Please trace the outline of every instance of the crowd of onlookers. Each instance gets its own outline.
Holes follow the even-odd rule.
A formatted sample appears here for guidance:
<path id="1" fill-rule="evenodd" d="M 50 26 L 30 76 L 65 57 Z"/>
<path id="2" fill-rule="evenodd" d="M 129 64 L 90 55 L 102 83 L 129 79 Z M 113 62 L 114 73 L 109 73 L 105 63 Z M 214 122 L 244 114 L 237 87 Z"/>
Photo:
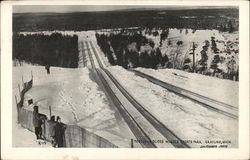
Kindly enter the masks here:
<path id="1" fill-rule="evenodd" d="M 61 118 L 58 116 L 57 115 L 56 119 L 54 115 L 51 116 L 49 120 L 48 119 L 46 115 L 39 113 L 38 106 L 35 105 L 33 108 L 34 109 L 33 114 L 33 123 L 35 131 L 36 139 L 45 141 L 45 140 L 50 140 L 53 147 L 64 147 L 65 138 L 64 137 L 64 132 L 66 128 L 64 124 L 61 122 Z M 44 132 L 46 131 L 48 132 L 47 135 L 50 136 L 46 139 L 45 135 L 46 133 Z M 47 121 L 48 125 L 46 125 L 45 126 L 45 121 Z M 46 127 L 46 126 L 48 127 L 47 129 Z"/>

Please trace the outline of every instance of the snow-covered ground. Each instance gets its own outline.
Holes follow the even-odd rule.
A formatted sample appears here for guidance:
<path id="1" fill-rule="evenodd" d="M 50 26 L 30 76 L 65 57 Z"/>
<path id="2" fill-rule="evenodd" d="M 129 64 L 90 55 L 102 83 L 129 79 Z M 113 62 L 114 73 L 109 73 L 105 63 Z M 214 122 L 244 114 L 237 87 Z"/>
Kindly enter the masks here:
<path id="1" fill-rule="evenodd" d="M 32 109 L 27 106 L 27 100 L 31 98 L 40 106 L 40 112 L 49 115 L 48 106 L 52 105 L 52 115 L 59 115 L 64 123 L 71 124 L 77 124 L 105 138 L 119 146 L 125 147 L 129 147 L 131 138 L 135 139 L 127 125 L 116 110 L 110 106 L 112 106 L 105 95 L 100 89 L 96 83 L 91 80 L 95 78 L 88 68 L 74 69 L 51 67 L 51 75 L 47 75 L 43 66 L 28 66 L 21 67 L 13 67 L 13 94 L 18 92 L 17 83 L 21 83 L 21 76 L 24 75 L 24 81 L 30 80 L 30 71 L 32 70 L 34 77 L 34 86 L 25 96 L 25 108 Z M 238 147 L 238 121 L 227 117 L 213 111 L 209 110 L 190 100 L 179 96 L 163 88 L 153 84 L 145 79 L 139 77 L 121 67 L 114 66 L 108 68 L 110 71 L 118 80 L 133 96 L 141 104 L 151 113 L 155 116 L 178 136 L 184 140 L 200 140 L 204 146 L 206 140 L 230 140 L 229 147 Z M 183 88 L 198 90 L 200 94 L 205 93 L 209 90 L 224 86 L 221 91 L 216 92 L 211 98 L 218 97 L 215 95 L 220 95 L 220 100 L 233 104 L 238 104 L 237 94 L 238 88 L 237 82 L 230 84 L 231 81 L 227 83 L 220 81 L 218 82 L 211 77 L 204 78 L 200 75 L 186 73 L 176 70 L 149 70 L 137 69 L 146 73 L 152 74 L 162 80 L 166 80 L 165 75 L 169 77 L 171 83 L 175 82 Z M 69 35 L 77 34 L 79 38 L 79 42 L 86 40 L 96 41 L 93 31 L 87 32 L 62 32 L 62 34 Z M 220 94 L 231 88 L 230 92 L 225 93 L 222 99 Z M 200 147 L 202 144 L 188 144 L 193 147 Z M 227 98 L 232 96 L 237 98 L 230 101 Z M 190 79 L 195 80 L 197 83 L 191 83 Z M 44 34 L 51 34 L 51 32 L 44 32 Z M 102 59 L 106 60 L 103 55 Z"/>
<path id="2" fill-rule="evenodd" d="M 23 76 L 25 82 L 31 79 L 31 70 L 34 78 L 34 84 L 31 90 L 28 91 L 25 95 L 25 99 L 24 106 L 26 109 L 33 110 L 33 108 L 28 106 L 27 101 L 28 99 L 32 98 L 35 103 L 39 106 L 39 112 L 49 116 L 49 105 L 52 109 L 52 115 L 60 116 L 63 123 L 70 124 L 76 124 L 98 135 L 107 139 L 118 146 L 125 147 L 130 147 L 130 139 L 134 138 L 127 125 L 122 118 L 117 118 L 118 111 L 111 108 L 107 98 L 103 92 L 99 90 L 97 83 L 93 82 L 91 73 L 88 68 L 70 69 L 65 68 L 51 67 L 51 74 L 47 76 L 44 66 L 26 66 L 22 67 L 13 67 L 13 93 L 18 93 L 18 83 L 21 84 L 21 77 Z M 13 109 L 16 113 L 16 107 L 14 102 L 13 105 Z M 18 136 L 13 131 L 13 137 Z M 19 143 L 18 141 L 14 146 Z"/>
<path id="3" fill-rule="evenodd" d="M 13 126 L 13 133 L 15 133 L 12 139 L 13 148 L 14 147 L 52 147 L 52 146 L 48 141 L 45 145 L 44 143 L 40 145 L 39 145 L 37 141 L 34 133 L 28 130 L 23 128 L 19 125 L 17 124 L 13 124 L 16 126 Z"/>
<path id="4" fill-rule="evenodd" d="M 13 106 L 12 119 L 12 146 L 15 147 L 51 147 L 53 146 L 49 143 L 44 144 L 40 145 L 38 143 L 36 139 L 35 133 L 32 132 L 22 127 L 21 126 L 21 125 L 17 123 L 17 114 L 15 98 L 13 96 L 13 100 L 12 102 Z M 18 82 L 17 83 L 13 83 L 13 94 L 16 95 L 18 95 L 18 90 L 19 89 L 14 87 L 15 86 L 17 86 Z"/>
<path id="5" fill-rule="evenodd" d="M 20 89 L 22 89 L 22 85 L 21 87 L 22 81 L 22 72 L 18 72 L 21 70 L 15 68 L 24 68 L 22 67 L 14 67 L 13 70 L 13 75 L 15 78 L 14 77 L 12 82 L 13 92 L 13 97 L 12 101 L 13 107 L 12 105 L 13 110 L 12 115 L 12 143 L 13 147 L 51 147 L 53 146 L 49 143 L 43 144 L 44 145 L 39 145 L 37 142 L 36 137 L 34 133 L 26 129 L 21 127 L 22 126 L 17 123 L 17 113 L 15 96 L 16 96 L 19 103 L 20 98 L 19 93 L 18 84 L 20 85 Z M 30 80 L 31 78 L 31 72 L 27 72 L 25 77 L 23 77 L 24 81 L 26 82 Z M 23 62 L 17 62 L 19 63 L 15 65 L 19 66 L 21 65 L 24 66 L 30 66 L 30 64 Z"/>
<path id="6" fill-rule="evenodd" d="M 63 122 L 67 124 L 76 124 L 110 141 L 116 145 L 122 147 L 130 147 L 130 139 L 135 139 L 132 133 L 116 108 L 112 104 L 108 102 L 108 98 L 106 96 L 100 89 L 97 83 L 93 81 L 94 77 L 93 73 L 88 68 L 90 68 L 90 64 L 88 56 L 86 53 L 86 46 L 81 46 L 86 41 L 96 41 L 94 31 L 81 32 L 67 31 L 41 31 L 37 32 L 21 32 L 18 34 L 39 34 L 50 35 L 53 33 L 60 33 L 64 35 L 77 35 L 79 46 L 82 50 L 79 54 L 80 59 L 78 65 L 80 69 L 71 69 L 52 67 L 50 75 L 47 75 L 44 66 L 35 66 L 22 62 L 21 67 L 13 67 L 13 94 L 18 95 L 18 84 L 22 84 L 22 75 L 25 82 L 31 80 L 31 70 L 34 76 L 34 84 L 31 90 L 25 94 L 25 98 L 24 107 L 31 110 L 33 108 L 28 106 L 27 101 L 28 99 L 32 98 L 35 103 L 39 106 L 39 111 L 44 114 L 49 115 L 49 106 L 52 106 L 52 115 L 60 116 Z M 16 111 L 15 100 L 13 97 L 13 118 L 16 118 Z M 16 130 L 18 129 L 16 126 L 16 120 L 12 127 Z M 18 62 L 12 62 L 17 66 L 21 66 Z M 13 142 L 13 144 L 17 144 L 19 142 Z M 87 68 L 81 68 L 86 66 Z"/>
<path id="7" fill-rule="evenodd" d="M 180 70 L 170 69 L 159 69 L 155 70 L 153 69 L 138 68 L 134 69 L 137 70 L 152 76 L 163 81 L 171 84 L 178 87 L 194 92 L 199 94 L 225 103 L 234 106 L 238 108 L 239 83 L 238 82 L 224 79 L 220 79 L 213 77 L 203 75 L 199 74 L 185 72 Z"/>
<path id="8" fill-rule="evenodd" d="M 121 67 L 114 66 L 112 67 L 108 67 L 108 69 L 117 79 L 134 98 L 146 108 L 149 112 L 155 116 L 179 137 L 184 140 L 200 140 L 204 146 L 206 145 L 205 140 L 228 140 L 232 142 L 228 144 L 228 147 L 238 147 L 238 121 L 225 116 L 210 110 L 186 98 L 181 97 L 165 89 L 150 82 L 143 78 L 136 76 L 133 72 L 129 72 Z M 193 143 L 189 146 L 196 147 L 200 147 L 202 144 L 195 144 Z"/>

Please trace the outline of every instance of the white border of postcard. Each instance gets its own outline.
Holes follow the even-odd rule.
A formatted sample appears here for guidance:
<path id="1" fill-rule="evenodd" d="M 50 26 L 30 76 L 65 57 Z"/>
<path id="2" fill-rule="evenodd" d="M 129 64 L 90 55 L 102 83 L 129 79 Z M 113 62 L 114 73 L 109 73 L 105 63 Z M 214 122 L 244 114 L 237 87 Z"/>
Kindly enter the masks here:
<path id="1" fill-rule="evenodd" d="M 122 1 L 118 0 L 100 1 L 89 1 L 84 1 L 11 1 L 6 1 L 1 3 L 1 159 L 61 159 L 66 160 L 89 159 L 153 159 L 151 160 L 160 159 L 249 159 L 249 76 L 249 1 L 164 1 Z M 12 53 L 12 5 L 178 5 L 201 6 L 216 6 L 220 5 L 225 6 L 239 6 L 239 20 L 240 26 L 239 31 L 240 53 L 240 65 L 239 96 L 239 148 L 235 149 L 174 149 L 109 149 L 87 148 L 76 148 L 72 149 L 68 148 L 61 149 L 57 148 L 13 148 L 12 145 L 12 61 L 11 57 Z"/>

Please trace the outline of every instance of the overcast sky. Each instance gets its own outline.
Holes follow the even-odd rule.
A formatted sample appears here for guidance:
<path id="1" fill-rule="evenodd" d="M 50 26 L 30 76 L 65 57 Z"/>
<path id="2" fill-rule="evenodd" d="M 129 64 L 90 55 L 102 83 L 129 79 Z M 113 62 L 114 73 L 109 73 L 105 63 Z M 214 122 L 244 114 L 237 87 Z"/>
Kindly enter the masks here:
<path id="1" fill-rule="evenodd" d="M 80 12 L 99 11 L 110 11 L 114 10 L 131 9 L 138 9 L 136 8 L 143 9 L 177 9 L 196 8 L 202 8 L 200 7 L 196 7 L 174 6 L 109 6 L 91 5 L 60 5 L 22 5 L 24 6 L 21 5 L 17 6 L 13 6 L 13 12 L 16 13 L 35 12 L 57 12 L 61 13 L 66 12 Z M 212 8 L 210 7 L 202 7 L 203 8 Z M 213 8 L 215 8 L 215 7 L 211 7 Z M 221 8 L 223 7 L 218 7 Z"/>

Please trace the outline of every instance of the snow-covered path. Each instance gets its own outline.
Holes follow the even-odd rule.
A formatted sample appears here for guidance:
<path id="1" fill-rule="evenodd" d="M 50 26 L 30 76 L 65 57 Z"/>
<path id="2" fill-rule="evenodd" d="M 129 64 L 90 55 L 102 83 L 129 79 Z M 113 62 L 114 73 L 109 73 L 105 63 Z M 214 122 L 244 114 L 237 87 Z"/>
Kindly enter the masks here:
<path id="1" fill-rule="evenodd" d="M 86 47 L 85 46 L 81 46 L 83 45 L 81 40 L 80 42 L 79 40 L 78 44 L 79 48 L 79 54 L 78 58 L 79 56 L 78 67 L 79 68 L 87 67 L 89 59 L 88 61 L 88 58 L 86 54 L 85 55 Z"/>

